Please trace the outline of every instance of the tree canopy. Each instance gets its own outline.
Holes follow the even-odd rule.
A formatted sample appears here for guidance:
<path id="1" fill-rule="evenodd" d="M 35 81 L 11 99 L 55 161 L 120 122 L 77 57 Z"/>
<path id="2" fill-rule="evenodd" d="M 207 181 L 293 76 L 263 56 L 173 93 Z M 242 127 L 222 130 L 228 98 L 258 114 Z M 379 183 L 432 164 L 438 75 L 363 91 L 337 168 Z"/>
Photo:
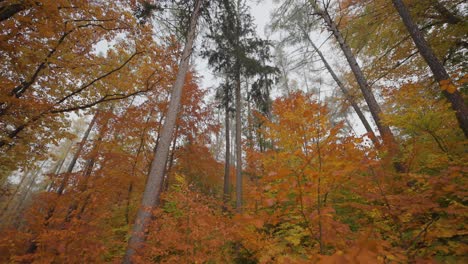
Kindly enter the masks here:
<path id="1" fill-rule="evenodd" d="M 70 0 L 0 0 L 0 233 L 0 263 L 467 263 L 467 154 L 468 109 L 466 105 L 468 81 L 466 54 L 468 21 L 465 1 L 451 0 L 279 0 L 273 1 L 217 0 L 122 0 L 114 1 Z M 257 5 L 272 9 L 263 35 L 255 23 L 259 17 Z"/>

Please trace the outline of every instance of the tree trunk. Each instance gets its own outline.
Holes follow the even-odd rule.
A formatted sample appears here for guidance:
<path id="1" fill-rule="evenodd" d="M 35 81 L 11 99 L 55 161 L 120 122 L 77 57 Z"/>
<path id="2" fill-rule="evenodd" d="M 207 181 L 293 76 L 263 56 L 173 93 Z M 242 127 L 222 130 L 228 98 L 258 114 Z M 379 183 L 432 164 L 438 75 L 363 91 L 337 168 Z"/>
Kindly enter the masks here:
<path id="1" fill-rule="evenodd" d="M 451 104 L 453 110 L 455 111 L 459 126 L 463 131 L 466 138 L 468 138 L 468 109 L 460 92 L 456 89 L 453 93 L 444 88 L 441 82 L 448 81 L 452 86 L 450 77 L 441 62 L 436 56 L 432 49 L 426 41 L 422 33 L 412 19 L 408 9 L 405 5 L 402 0 L 391 0 L 402 19 L 404 24 L 411 36 L 418 50 L 430 68 L 436 80 L 443 90 L 443 94 Z"/>
<path id="2" fill-rule="evenodd" d="M 69 165 L 62 181 L 61 182 L 57 192 L 59 196 L 62 195 L 65 188 L 68 183 L 68 182 L 78 159 L 81 154 L 82 150 L 88 139 L 90 133 L 96 121 L 99 114 L 99 110 L 97 110 L 97 111 L 93 117 L 81 141 L 78 146 L 78 148 Z"/>
<path id="3" fill-rule="evenodd" d="M 315 2 L 311 1 L 313 4 L 315 10 L 322 18 L 325 22 L 328 28 L 333 34 L 338 42 L 348 62 L 365 99 L 369 107 L 371 113 L 381 135 L 384 141 L 393 141 L 394 139 L 393 135 L 389 127 L 383 124 L 380 117 L 381 109 L 368 85 L 367 80 L 364 75 L 353 54 L 351 49 L 338 29 L 337 26 L 330 16 L 325 10 L 321 10 Z"/>
<path id="4" fill-rule="evenodd" d="M 71 141 L 67 147 L 65 154 L 62 158 L 58 163 L 52 172 L 54 177 L 55 177 L 59 174 L 68 155 L 73 145 L 73 141 Z M 46 188 L 45 191 L 50 193 L 55 186 L 55 180 L 57 179 L 52 179 L 52 180 Z"/>
<path id="5" fill-rule="evenodd" d="M 25 181 L 28 177 L 30 172 L 27 168 L 26 172 L 25 170 L 22 177 L 20 181 L 17 185 L 13 193 L 12 193 L 3 207 L 2 212 L 2 216 L 6 215 L 8 209 L 11 202 L 14 200 L 18 193 L 21 188 L 22 188 Z"/>
<path id="6" fill-rule="evenodd" d="M 236 146 L 236 208 L 238 213 L 242 213 L 242 153 L 241 130 L 241 92 L 241 67 L 240 63 L 239 58 L 237 58 L 235 88 L 235 95 L 236 113 L 235 117 L 236 121 L 236 136 L 235 140 Z M 237 1 L 236 20 L 236 27 L 237 35 L 236 46 L 239 47 L 240 43 L 239 37 L 240 35 L 240 0 Z"/>
<path id="7" fill-rule="evenodd" d="M 223 194 L 224 203 L 227 203 L 229 201 L 230 195 L 229 189 L 230 185 L 230 151 L 231 153 L 230 146 L 230 132 L 229 105 L 229 90 L 227 86 L 226 88 L 225 95 L 226 99 L 225 106 L 225 155 L 224 179 Z"/>
<path id="8" fill-rule="evenodd" d="M 123 262 L 127 264 L 132 263 L 132 259 L 138 249 L 141 248 L 146 236 L 146 230 L 152 215 L 152 211 L 159 203 L 159 199 L 161 191 L 166 161 L 168 157 L 171 140 L 174 130 L 186 74 L 189 68 L 189 63 L 192 52 L 198 18 L 200 14 L 200 10 L 203 0 L 197 0 L 190 21 L 190 26 L 187 33 L 186 43 L 182 55 L 177 76 L 174 84 L 172 90 L 171 98 L 167 112 L 166 119 L 162 128 L 161 137 L 157 147 L 155 155 L 151 164 L 149 175 L 143 195 L 141 205 L 138 211 L 129 241 L 125 256 Z"/>
<path id="9" fill-rule="evenodd" d="M 354 99 L 347 88 L 344 85 L 335 73 L 322 53 L 319 49 L 311 39 L 307 32 L 303 31 L 308 40 L 310 44 L 319 56 L 327 70 L 335 81 L 347 100 L 348 100 L 355 111 L 366 130 L 369 136 L 369 137 L 377 148 L 380 146 L 380 143 L 376 137 L 372 128 L 367 119 L 364 115 L 359 106 Z"/>
<path id="10" fill-rule="evenodd" d="M 77 187 L 78 193 L 75 195 L 77 196 L 69 207 L 65 220 L 65 222 L 70 222 L 73 216 L 72 214 L 77 210 L 79 205 L 80 195 L 86 191 L 88 187 L 88 182 L 99 154 L 100 147 L 104 137 L 108 130 L 107 126 L 110 118 L 108 116 L 101 126 L 101 128 L 98 132 L 99 135 L 97 139 L 93 144 L 93 148 L 90 156 L 87 160 L 83 172 L 81 179 L 78 180 Z M 90 194 L 88 194 L 84 204 L 89 200 Z M 112 112 L 113 108 L 110 109 L 109 112 Z"/>
<path id="11" fill-rule="evenodd" d="M 147 132 L 148 126 L 149 120 L 150 122 L 152 115 L 153 117 L 154 108 L 151 108 L 151 110 L 146 120 L 144 129 L 142 131 L 139 144 L 132 168 L 132 171 L 130 183 L 127 192 L 127 200 L 125 212 L 125 218 L 126 224 L 130 224 L 129 218 L 130 210 L 131 198 L 133 190 L 133 186 L 136 175 L 136 170 L 138 163 L 139 156 L 143 149 L 145 140 L 145 136 Z"/>
<path id="12" fill-rule="evenodd" d="M 37 171 L 32 175 L 30 180 L 19 201 L 13 213 L 15 213 L 17 218 L 17 222 L 16 220 L 15 223 L 18 227 L 20 224 L 20 213 L 23 207 L 23 205 L 27 199 L 31 192 L 31 191 L 35 184 L 37 178 L 40 174 L 41 173 L 43 168 L 46 161 L 43 161 Z"/>
<path id="13" fill-rule="evenodd" d="M 398 152 L 398 147 L 394 136 L 389 127 L 383 123 L 380 116 L 382 112 L 380 107 L 372 92 L 368 83 L 356 59 L 353 54 L 351 49 L 345 40 L 343 36 L 327 11 L 320 8 L 315 0 L 310 0 L 310 1 L 316 13 L 324 20 L 327 27 L 333 34 L 345 56 L 358 84 L 368 106 L 371 114 L 376 124 L 382 138 L 384 144 L 388 150 L 391 158 L 397 156 Z M 395 169 L 399 172 L 403 172 L 406 170 L 402 164 L 398 162 L 393 162 Z"/>
<path id="14" fill-rule="evenodd" d="M 242 153 L 241 130 L 241 94 L 240 71 L 239 69 L 236 78 L 236 86 L 235 90 L 236 98 L 235 97 L 236 103 L 236 112 L 235 116 L 236 120 L 235 125 L 236 123 L 236 131 L 235 135 L 236 135 L 235 141 L 236 149 L 236 208 L 239 213 L 243 212 L 242 211 Z"/>
<path id="15" fill-rule="evenodd" d="M 165 178 L 163 182 L 163 191 L 165 192 L 168 190 L 169 186 L 170 176 L 169 176 L 173 166 L 177 140 L 178 137 L 179 127 L 180 126 L 176 125 L 175 131 L 172 142 L 172 146 L 170 151 L 170 155 L 166 165 L 165 174 Z"/>

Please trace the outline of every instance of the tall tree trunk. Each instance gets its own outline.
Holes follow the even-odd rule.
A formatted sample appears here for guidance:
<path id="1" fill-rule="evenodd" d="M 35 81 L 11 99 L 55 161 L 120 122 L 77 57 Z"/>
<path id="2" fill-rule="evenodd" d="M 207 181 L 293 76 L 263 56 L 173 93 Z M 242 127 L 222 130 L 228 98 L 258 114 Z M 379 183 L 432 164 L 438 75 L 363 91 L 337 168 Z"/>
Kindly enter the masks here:
<path id="1" fill-rule="evenodd" d="M 51 174 L 55 177 L 60 174 L 60 172 L 67 157 L 73 145 L 73 141 L 71 141 L 67 147 L 66 150 L 65 155 L 63 155 L 62 159 L 58 162 L 54 169 L 52 173 L 54 174 Z M 52 180 L 48 185 L 45 190 L 47 192 L 51 192 L 52 190 L 55 186 L 55 180 L 57 179 L 52 179 Z"/>
<path id="2" fill-rule="evenodd" d="M 29 182 L 26 188 L 23 192 L 17 205 L 13 213 L 16 213 L 16 218 L 17 216 L 18 221 L 15 221 L 17 225 L 18 227 L 20 223 L 19 218 L 20 220 L 20 212 L 23 207 L 23 205 L 27 199 L 31 192 L 31 191 L 35 184 L 37 178 L 40 174 L 41 173 L 43 168 L 46 161 L 43 161 L 38 169 L 31 177 Z"/>
<path id="3" fill-rule="evenodd" d="M 367 119 L 363 113 L 353 97 L 331 67 L 326 59 L 320 50 L 311 39 L 308 33 L 304 31 L 304 34 L 308 40 L 310 44 L 319 56 L 327 70 L 335 81 L 347 100 L 348 100 L 355 111 L 366 130 L 370 138 L 376 147 L 380 147 L 380 143 L 376 137 L 372 128 Z"/>
<path id="4" fill-rule="evenodd" d="M 179 127 L 180 126 L 176 125 L 175 132 L 172 141 L 172 145 L 170 151 L 170 155 L 168 161 L 166 161 L 165 177 L 164 181 L 163 182 L 163 189 L 165 193 L 168 190 L 169 186 L 170 177 L 169 175 L 172 169 L 174 162 L 175 153 L 177 140 L 178 137 Z"/>
<path id="5" fill-rule="evenodd" d="M 110 118 L 107 114 L 103 123 L 102 121 L 101 129 L 99 129 L 98 134 L 99 135 L 97 139 L 93 144 L 93 148 L 90 156 L 87 160 L 83 172 L 81 179 L 79 179 L 77 186 L 78 193 L 77 193 L 75 198 L 69 207 L 65 220 L 65 222 L 70 222 L 73 216 L 73 214 L 78 208 L 80 200 L 80 195 L 86 191 L 88 187 L 88 182 L 99 154 L 100 148 L 104 137 L 109 130 L 107 126 Z M 88 194 L 85 200 L 84 204 L 86 204 L 89 199 L 91 194 Z M 113 107 L 108 111 L 112 113 Z"/>
<path id="6" fill-rule="evenodd" d="M 430 68 L 436 80 L 443 90 L 443 94 L 451 104 L 453 110 L 455 111 L 459 126 L 463 131 L 466 138 L 468 138 L 468 109 L 460 92 L 456 90 L 453 92 L 447 90 L 441 83 L 446 80 L 451 86 L 451 79 L 440 60 L 436 56 L 432 49 L 427 42 L 418 27 L 412 19 L 408 9 L 405 5 L 402 0 L 392 0 L 393 4 L 401 17 L 405 26 L 410 34 L 418 50 Z"/>
<path id="7" fill-rule="evenodd" d="M 132 259 L 136 252 L 142 245 L 146 237 L 145 231 L 150 221 L 154 207 L 158 205 L 163 181 L 166 161 L 168 157 L 171 140 L 174 130 L 186 74 L 189 68 L 189 63 L 192 52 L 198 18 L 199 18 L 201 5 L 204 0 L 197 0 L 190 20 L 190 25 L 187 34 L 186 43 L 182 55 L 177 76 L 174 84 L 172 90 L 171 98 L 167 112 L 166 119 L 162 128 L 160 141 L 157 147 L 155 155 L 153 159 L 142 199 L 141 206 L 138 211 L 129 241 L 125 256 L 123 262 L 127 264 L 132 263 Z"/>
<path id="8" fill-rule="evenodd" d="M 78 159 L 81 154 L 82 150 L 88 139 L 90 133 L 93 127 L 96 122 L 100 110 L 97 110 L 91 121 L 88 126 L 88 127 L 79 144 L 75 154 L 72 159 L 63 178 L 57 191 L 58 195 L 62 195 L 65 188 L 68 183 L 68 182 Z"/>
<path id="9" fill-rule="evenodd" d="M 229 187 L 230 189 L 230 151 L 231 153 L 230 146 L 230 134 L 229 103 L 229 91 L 228 87 L 226 87 L 225 96 L 226 100 L 225 105 L 225 154 L 224 178 L 223 195 L 224 203 L 228 203 L 230 196 Z"/>
<path id="10" fill-rule="evenodd" d="M 126 224 L 130 224 L 129 219 L 130 210 L 131 198 L 133 190 L 133 186 L 136 175 L 136 170 L 138 163 L 138 161 L 140 154 L 143 150 L 144 145 L 145 141 L 145 136 L 147 132 L 148 126 L 149 120 L 150 122 L 152 115 L 153 117 L 154 108 L 151 108 L 151 110 L 145 122 L 145 126 L 141 133 L 139 145 L 137 151 L 132 168 L 132 172 L 131 179 L 127 192 L 127 200 L 125 212 L 125 218 Z"/>
<path id="11" fill-rule="evenodd" d="M 236 155 L 236 208 L 239 213 L 242 212 L 242 153 L 241 130 L 241 90 L 240 73 L 239 69 L 236 78 L 236 86 L 235 90 L 236 98 L 235 97 L 236 103 L 236 111 L 235 115 L 236 123 L 235 121 L 236 131 L 235 135 Z"/>
<path id="12" fill-rule="evenodd" d="M 397 156 L 398 152 L 398 147 L 394 136 L 389 127 L 383 123 L 380 116 L 382 111 L 370 88 L 370 87 L 352 51 L 335 23 L 327 11 L 320 8 L 315 0 L 309 0 L 316 14 L 318 14 L 324 21 L 327 27 L 333 34 L 345 56 L 358 84 L 368 106 L 371 114 L 376 124 L 382 138 L 384 144 L 388 150 L 391 158 Z M 397 171 L 402 172 L 406 170 L 402 164 L 398 162 L 393 162 L 394 166 Z"/>
<path id="13" fill-rule="evenodd" d="M 230 140 L 231 142 L 230 147 L 231 145 L 230 154 L 230 160 L 233 166 L 235 167 L 237 162 L 236 159 L 236 153 L 235 142 L 236 138 L 235 136 L 236 132 L 235 117 L 235 113 L 233 117 L 233 118 L 230 119 L 230 127 L 231 131 L 230 136 L 231 134 Z"/>
<path id="14" fill-rule="evenodd" d="M 236 140 L 235 138 L 236 146 L 236 208 L 238 213 L 242 212 L 242 174 L 242 153 L 241 130 L 241 106 L 241 68 L 239 58 L 237 58 L 235 88 L 235 92 L 236 116 L 235 114 L 236 122 Z M 240 43 L 239 37 L 240 35 L 240 0 L 237 1 L 236 20 L 236 29 L 237 33 L 236 46 L 239 47 Z"/>
<path id="15" fill-rule="evenodd" d="M 23 174 L 20 181 L 17 185 L 14 192 L 11 194 L 4 206 L 2 210 L 1 216 L 5 216 L 9 208 L 10 203 L 15 199 L 20 189 L 23 188 L 23 185 L 25 181 L 28 177 L 30 173 L 30 171 L 28 168 Z"/>

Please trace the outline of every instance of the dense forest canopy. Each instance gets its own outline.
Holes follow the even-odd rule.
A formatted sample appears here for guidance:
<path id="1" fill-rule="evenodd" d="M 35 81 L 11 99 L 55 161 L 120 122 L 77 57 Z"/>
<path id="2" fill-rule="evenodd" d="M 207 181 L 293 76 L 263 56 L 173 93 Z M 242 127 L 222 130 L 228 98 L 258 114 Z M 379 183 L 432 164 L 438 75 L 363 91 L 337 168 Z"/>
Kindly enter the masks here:
<path id="1" fill-rule="evenodd" d="M 467 65 L 468 4 L 462 0 L 279 0 L 273 1 L 209 0 L 0 0 L 0 219 L 0 263 L 468 263 L 467 175 L 468 151 Z M 272 9 L 264 34 L 260 34 L 252 8 L 259 3 Z M 214 82 L 207 84 L 201 76 L 209 71 Z"/>

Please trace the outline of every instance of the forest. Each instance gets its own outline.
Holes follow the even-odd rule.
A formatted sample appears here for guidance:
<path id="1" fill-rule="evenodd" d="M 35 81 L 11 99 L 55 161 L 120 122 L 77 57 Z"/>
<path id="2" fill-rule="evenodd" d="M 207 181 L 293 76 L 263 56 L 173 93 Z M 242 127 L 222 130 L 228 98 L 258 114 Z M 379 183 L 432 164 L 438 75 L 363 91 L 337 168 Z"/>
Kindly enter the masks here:
<path id="1" fill-rule="evenodd" d="M 468 1 L 462 0 L 4 0 L 0 0 L 0 239 L 0 263 L 231 263 L 235 264 L 274 263 L 468 263 L 468 104 Z"/>

